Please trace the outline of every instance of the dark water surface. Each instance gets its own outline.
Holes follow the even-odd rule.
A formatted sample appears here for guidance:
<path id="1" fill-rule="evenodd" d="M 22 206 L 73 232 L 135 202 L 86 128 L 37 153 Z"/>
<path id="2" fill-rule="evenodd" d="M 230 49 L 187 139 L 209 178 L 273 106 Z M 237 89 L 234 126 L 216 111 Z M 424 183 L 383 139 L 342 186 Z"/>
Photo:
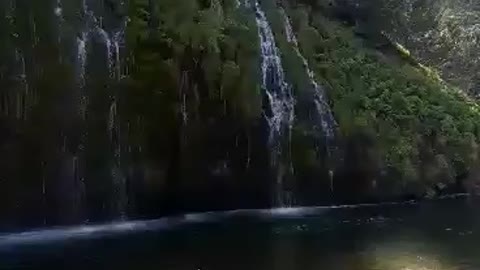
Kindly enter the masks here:
<path id="1" fill-rule="evenodd" d="M 145 222 L 128 222 L 113 224 L 0 235 L 0 268 L 5 269 L 148 269 L 195 270 L 260 269 L 265 270 L 354 269 L 411 270 L 480 269 L 480 203 L 470 198 L 462 198 L 430 202 L 353 207 L 288 209 L 272 211 L 241 211 L 218 214 L 202 214 Z"/>

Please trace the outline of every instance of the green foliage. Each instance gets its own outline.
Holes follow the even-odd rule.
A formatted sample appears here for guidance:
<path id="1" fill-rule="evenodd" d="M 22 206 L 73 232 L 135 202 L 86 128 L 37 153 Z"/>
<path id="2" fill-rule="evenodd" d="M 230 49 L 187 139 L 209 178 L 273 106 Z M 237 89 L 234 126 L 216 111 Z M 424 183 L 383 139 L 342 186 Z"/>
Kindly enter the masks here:
<path id="1" fill-rule="evenodd" d="M 254 14 L 241 8 L 237 8 L 234 0 L 225 1 L 211 0 L 202 1 L 182 0 L 159 0 L 155 1 L 133 0 L 130 4 L 129 16 L 131 20 L 128 27 L 127 37 L 131 55 L 131 68 L 132 72 L 127 89 L 124 116 L 129 122 L 144 128 L 140 138 L 135 139 L 147 148 L 155 158 L 170 159 L 169 154 L 179 151 L 174 143 L 179 137 L 181 132 L 190 132 L 189 138 L 200 138 L 209 130 L 191 122 L 211 121 L 225 117 L 245 128 L 252 126 L 261 115 L 261 97 L 258 86 L 259 58 L 257 36 Z M 185 119 L 192 124 L 188 131 L 182 131 Z M 185 113 L 189 119 L 183 118 Z"/>
<path id="2" fill-rule="evenodd" d="M 261 1 L 263 10 L 264 9 L 275 37 L 276 44 L 280 51 L 282 59 L 282 63 L 289 83 L 293 86 L 294 92 L 298 95 L 302 95 L 302 92 L 310 88 L 310 82 L 304 66 L 295 49 L 294 44 L 287 41 L 287 36 L 284 18 L 281 11 L 274 1 L 270 0 Z"/>
<path id="3" fill-rule="evenodd" d="M 434 71 L 421 65 L 415 65 L 408 61 L 393 64 L 387 60 L 393 55 L 386 55 L 374 49 L 366 47 L 353 33 L 352 29 L 331 20 L 319 13 L 312 14 L 313 20 L 310 25 L 303 19 L 306 9 L 300 6 L 291 12 L 303 52 L 319 76 L 328 87 L 334 113 L 339 123 L 340 133 L 346 141 L 361 132 L 375 137 L 376 145 L 384 161 L 383 167 L 393 169 L 407 181 L 418 179 L 427 182 L 450 182 L 458 176 L 466 173 L 471 166 L 475 165 L 477 153 L 477 143 L 479 139 L 480 115 L 478 105 L 463 95 L 459 91 L 444 83 Z M 407 54 L 407 50 L 402 47 L 402 53 Z M 428 156 L 422 152 L 433 153 Z"/>

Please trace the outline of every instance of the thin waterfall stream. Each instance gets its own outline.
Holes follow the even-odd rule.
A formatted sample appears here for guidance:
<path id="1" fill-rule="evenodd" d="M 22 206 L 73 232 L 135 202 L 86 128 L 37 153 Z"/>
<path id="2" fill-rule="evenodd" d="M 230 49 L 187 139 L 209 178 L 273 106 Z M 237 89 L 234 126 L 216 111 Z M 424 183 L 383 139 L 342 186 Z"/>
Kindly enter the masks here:
<path id="1" fill-rule="evenodd" d="M 122 77 L 122 52 L 125 45 L 125 35 L 126 19 L 124 18 L 115 23 L 107 29 L 103 17 L 96 14 L 98 7 L 91 9 L 88 1 L 82 0 L 83 23 L 80 32 L 76 38 L 76 69 L 77 83 L 79 90 L 78 103 L 78 107 L 80 118 L 88 123 L 89 103 L 94 101 L 89 100 L 92 96 L 85 90 L 88 82 L 87 71 L 89 61 L 98 61 L 92 58 L 92 41 L 104 47 L 105 63 L 107 78 L 103 78 L 108 88 L 111 89 L 108 94 L 109 105 L 106 114 L 106 132 L 108 136 L 111 151 L 110 156 L 109 174 L 110 174 L 112 189 L 112 200 L 109 204 L 113 215 L 123 220 L 126 216 L 127 195 L 126 192 L 126 180 L 122 170 L 121 157 L 122 151 L 120 121 L 118 111 L 118 91 L 115 90 Z M 80 155 L 83 155 L 84 144 L 90 135 L 86 130 L 82 130 Z M 82 185 L 84 185 L 83 173 L 79 174 L 77 173 Z M 76 156 L 74 159 L 78 165 L 78 159 Z M 78 170 L 79 166 L 73 165 Z M 85 187 L 79 190 L 84 191 Z M 81 161 L 82 165 L 86 161 Z M 121 1 L 121 5 L 125 4 Z"/>
<path id="2" fill-rule="evenodd" d="M 311 85 L 314 91 L 314 101 L 315 105 L 324 135 L 328 143 L 330 141 L 334 139 L 335 135 L 335 131 L 337 124 L 329 106 L 325 91 L 325 89 L 316 81 L 315 74 L 311 69 L 307 60 L 300 51 L 298 41 L 296 37 L 288 17 L 284 10 L 280 8 L 280 11 L 284 19 L 285 27 L 285 31 L 287 35 L 287 41 L 292 44 L 293 44 L 295 51 L 300 59 L 301 59 L 308 76 L 310 80 Z"/>
<path id="3" fill-rule="evenodd" d="M 280 8 L 280 12 L 284 20 L 285 32 L 287 37 L 287 41 L 292 44 L 297 55 L 301 60 L 308 76 L 310 80 L 310 82 L 313 92 L 313 99 L 317 114 L 318 121 L 320 122 L 322 132 L 325 138 L 325 142 L 328 158 L 331 158 L 336 147 L 334 143 L 335 137 L 335 131 L 338 125 L 333 115 L 324 89 L 317 81 L 315 77 L 315 73 L 310 68 L 308 61 L 300 51 L 299 44 L 289 18 L 284 9 Z M 328 177 L 329 175 L 330 189 L 333 194 L 334 188 L 333 180 L 334 176 L 334 172 L 333 168 L 329 168 Z"/>
<path id="4" fill-rule="evenodd" d="M 285 182 L 293 173 L 293 167 L 290 154 L 291 132 L 295 118 L 295 100 L 292 91 L 292 87 L 287 83 L 282 63 L 280 52 L 276 44 L 274 35 L 266 16 L 257 0 L 254 9 L 255 11 L 261 50 L 262 89 L 266 99 L 264 106 L 264 115 L 269 127 L 269 141 L 271 164 L 276 178 L 275 187 L 274 203 L 278 206 L 285 207 L 291 206 L 294 200 L 292 192 L 286 189 Z"/>

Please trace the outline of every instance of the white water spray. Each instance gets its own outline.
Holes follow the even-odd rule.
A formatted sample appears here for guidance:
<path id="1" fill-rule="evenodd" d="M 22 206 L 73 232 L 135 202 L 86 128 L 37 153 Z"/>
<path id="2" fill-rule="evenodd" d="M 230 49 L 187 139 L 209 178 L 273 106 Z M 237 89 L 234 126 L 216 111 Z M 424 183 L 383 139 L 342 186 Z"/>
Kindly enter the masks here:
<path id="1" fill-rule="evenodd" d="M 57 0 L 56 5 L 54 9 L 54 14 L 59 18 L 62 20 L 63 20 L 63 11 L 62 7 L 61 0 Z"/>
<path id="2" fill-rule="evenodd" d="M 105 30 L 98 26 L 97 25 L 96 30 L 95 30 L 98 36 L 101 40 L 105 47 L 107 60 L 107 66 L 110 76 L 113 77 L 112 66 L 113 68 L 114 63 L 112 49 L 112 42 L 109 35 Z"/>
<path id="3" fill-rule="evenodd" d="M 77 37 L 77 73 L 80 86 L 83 87 L 85 86 L 85 72 L 87 57 L 87 51 L 86 47 L 87 39 L 88 37 L 86 32 L 82 32 L 80 36 L 81 37 Z"/>
<path id="4" fill-rule="evenodd" d="M 121 52 L 121 48 L 126 45 L 125 44 L 125 31 L 126 23 L 124 26 L 112 34 L 112 43 L 111 41 L 112 51 L 111 60 L 108 60 L 112 63 L 113 67 L 113 74 L 115 79 L 120 80 L 122 77 L 122 71 Z"/>
<path id="5" fill-rule="evenodd" d="M 286 190 L 284 181 L 286 177 L 292 174 L 293 170 L 290 155 L 291 130 L 293 126 L 295 116 L 294 111 L 295 101 L 292 92 L 292 88 L 286 81 L 279 50 L 276 45 L 273 33 L 265 14 L 262 10 L 257 0 L 255 4 L 256 21 L 258 28 L 258 33 L 260 41 L 261 53 L 262 88 L 268 103 L 265 107 L 264 114 L 269 127 L 269 142 L 271 150 L 270 155 L 272 166 L 276 171 L 275 203 L 283 207 L 292 205 L 294 200 L 291 192 Z M 289 141 L 286 144 L 285 139 Z"/>

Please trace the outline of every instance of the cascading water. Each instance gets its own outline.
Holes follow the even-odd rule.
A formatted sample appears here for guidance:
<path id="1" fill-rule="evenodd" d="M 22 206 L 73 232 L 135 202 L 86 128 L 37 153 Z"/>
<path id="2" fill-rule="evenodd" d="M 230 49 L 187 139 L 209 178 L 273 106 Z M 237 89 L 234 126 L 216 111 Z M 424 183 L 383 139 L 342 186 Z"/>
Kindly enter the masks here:
<path id="1" fill-rule="evenodd" d="M 121 169 L 121 146 L 120 139 L 121 135 L 120 128 L 120 121 L 118 113 L 118 106 L 117 102 L 118 98 L 115 92 L 113 96 L 113 100 L 110 108 L 109 117 L 109 128 L 110 142 L 114 151 L 113 156 L 113 165 L 111 170 L 111 174 L 114 186 L 114 194 L 115 208 L 121 219 L 126 219 L 126 207 L 128 203 L 128 200 L 126 192 L 126 180 Z M 112 47 L 112 48 L 108 50 L 108 58 L 109 73 L 113 80 L 117 82 L 122 78 L 121 69 L 121 59 L 120 46 L 124 44 L 124 29 L 122 28 L 112 35 L 112 41 L 106 43 Z"/>
<path id="2" fill-rule="evenodd" d="M 87 34 L 85 33 L 81 33 L 81 34 L 77 39 L 77 68 L 78 72 L 77 74 L 79 81 L 80 86 L 83 87 L 85 83 L 85 69 L 87 57 L 86 45 L 87 39 Z"/>
<path id="3" fill-rule="evenodd" d="M 297 55 L 301 59 L 308 76 L 309 77 L 313 92 L 313 100 L 316 110 L 318 119 L 320 123 L 325 140 L 327 150 L 327 154 L 330 158 L 335 147 L 333 144 L 335 137 L 335 131 L 337 124 L 329 106 L 324 88 L 316 81 L 314 72 L 310 68 L 309 64 L 307 60 L 300 51 L 298 41 L 295 35 L 289 19 L 284 9 L 279 9 L 284 19 L 285 31 L 287 37 L 287 41 L 292 44 Z M 333 169 L 329 170 L 330 189 L 333 193 Z"/>
<path id="4" fill-rule="evenodd" d="M 289 19 L 284 10 L 280 9 L 281 12 L 284 18 L 285 26 L 285 30 L 287 37 L 288 42 L 294 45 L 295 52 L 302 61 L 305 69 L 310 80 L 311 85 L 313 89 L 314 97 L 314 101 L 315 105 L 322 128 L 324 135 L 328 141 L 333 140 L 335 136 L 335 129 L 337 125 L 327 101 L 325 91 L 322 86 L 317 83 L 314 72 L 310 69 L 309 64 L 307 60 L 300 51 L 297 39 L 294 33 Z"/>
<path id="5" fill-rule="evenodd" d="M 112 52 L 114 56 L 114 61 L 113 65 L 114 71 L 114 76 L 116 80 L 120 80 L 122 76 L 121 71 L 121 59 L 120 46 L 125 44 L 124 43 L 124 30 L 123 28 L 119 31 L 114 33 L 113 35 L 112 44 L 113 50 Z"/>
<path id="6" fill-rule="evenodd" d="M 114 192 L 115 210 L 122 220 L 127 218 L 126 211 L 128 203 L 128 199 L 126 185 L 126 179 L 122 171 L 122 160 L 121 156 L 122 150 L 121 139 L 120 118 L 118 114 L 118 93 L 114 92 L 112 99 L 109 116 L 109 124 L 110 141 L 113 151 L 113 164 L 111 171 L 111 175 L 114 187 Z M 111 41 L 106 43 L 112 47 L 108 49 L 108 58 L 109 74 L 117 84 L 122 78 L 122 73 L 121 50 L 125 44 L 125 35 L 126 21 L 121 23 L 120 28 L 114 32 L 113 32 Z M 124 5 L 122 1 L 120 5 Z"/>
<path id="7" fill-rule="evenodd" d="M 122 137 L 119 84 L 125 75 L 124 68 L 126 16 L 128 10 L 120 0 L 111 1 L 83 0 L 51 0 L 40 3 L 28 1 L 6 0 L 0 2 L 0 37 L 1 41 L 0 78 L 0 146 L 9 145 L 8 149 L 1 146 L 0 183 L 2 205 L 15 205 L 16 214 L 11 220 L 39 225 L 82 222 L 86 219 L 125 218 L 128 203 L 125 172 L 126 162 L 122 160 L 122 152 L 129 147 L 123 144 L 127 135 Z M 26 189 L 21 185 L 28 182 L 28 199 L 22 200 Z M 3 219 L 9 206 L 0 207 Z M 122 8 L 112 7 L 102 2 L 113 2 Z M 28 211 L 30 220 L 21 220 Z M 99 145 L 105 145 L 103 149 L 95 149 Z"/>
<path id="8" fill-rule="evenodd" d="M 128 203 L 128 199 L 126 191 L 126 180 L 122 172 L 121 167 L 121 153 L 120 134 L 119 121 L 117 111 L 117 103 L 115 99 L 110 107 L 109 118 L 109 123 L 110 141 L 112 145 L 113 151 L 113 165 L 111 169 L 111 175 L 113 183 L 114 203 L 114 209 L 121 219 L 126 219 L 126 207 Z"/>
<path id="9" fill-rule="evenodd" d="M 181 192 L 182 187 L 178 187 L 170 179 L 176 180 L 178 170 L 192 161 L 176 157 L 175 146 L 150 160 L 151 145 L 162 145 L 170 140 L 170 134 L 164 136 L 148 128 L 150 115 L 126 99 L 137 96 L 141 105 L 142 99 L 149 96 L 133 91 L 139 72 L 135 69 L 135 78 L 124 80 L 128 73 L 127 66 L 138 68 L 133 64 L 135 56 L 141 66 L 143 53 L 133 53 L 127 58 L 125 18 L 131 10 L 120 6 L 120 0 L 99 1 L 95 0 L 81 1 L 49 0 L 47 5 L 31 5 L 26 1 L 11 1 L 23 3 L 10 12 L 10 5 L 2 5 L 1 13 L 9 14 L 12 25 L 8 27 L 8 34 L 1 33 L 12 45 L 4 46 L 10 56 L 1 60 L 0 72 L 3 80 L 10 83 L 0 97 L 6 121 L 0 123 L 2 144 L 9 147 L 0 147 L 4 157 L 15 156 L 0 166 L 0 188 L 16 193 L 2 199 L 3 206 L 14 214 L 9 218 L 20 224 L 48 225 L 127 218 L 127 214 L 156 215 L 163 211 L 177 211 L 177 206 L 162 206 L 163 195 L 170 191 Z M 248 34 L 258 35 L 260 41 L 261 63 L 261 85 L 263 92 L 264 133 L 257 125 L 236 131 L 235 146 L 241 150 L 233 154 L 229 148 L 225 159 L 217 163 L 217 176 L 227 177 L 228 169 L 235 168 L 236 160 L 245 164 L 245 175 L 270 174 L 275 180 L 270 190 L 274 190 L 274 206 L 285 207 L 295 204 L 291 178 L 294 174 L 291 159 L 291 136 L 296 102 L 282 66 L 281 53 L 275 42 L 275 38 L 266 16 L 259 3 L 253 0 L 239 0 L 240 10 L 234 12 L 255 11 L 257 28 L 249 29 Z M 181 117 L 188 130 L 197 123 L 203 123 L 203 116 L 192 109 L 197 96 L 190 97 L 187 91 L 202 93 L 207 86 L 197 82 L 201 76 L 195 71 L 178 98 L 181 102 Z M 239 61 L 239 75 L 248 79 L 254 77 L 251 69 Z M 207 121 L 222 126 L 231 119 L 226 104 L 222 121 Z M 260 147 L 268 137 L 268 154 Z M 28 185 L 30 199 L 22 201 L 25 191 Z M 36 213 L 31 220 L 23 221 L 22 217 Z M 265 192 L 265 184 L 257 188 Z M 225 147 L 229 147 L 230 140 L 225 140 Z M 264 173 L 267 165 L 272 172 Z M 24 166 L 32 172 L 22 172 Z M 250 63 L 256 59 L 252 53 Z M 246 147 L 245 156 L 240 152 Z M 272 164 L 264 164 L 268 158 Z M 132 31 L 136 22 L 132 20 Z"/>
<path id="10" fill-rule="evenodd" d="M 87 94 L 84 90 L 87 81 L 86 74 L 86 66 L 89 55 L 88 46 L 89 42 L 93 40 L 100 44 L 104 48 L 105 62 L 108 78 L 104 78 L 109 88 L 115 89 L 116 85 L 122 79 L 121 54 L 122 47 L 125 46 L 124 35 L 126 24 L 126 20 L 122 19 L 121 23 L 115 28 L 111 30 L 104 29 L 104 21 L 103 17 L 97 17 L 94 11 L 90 9 L 86 1 L 82 0 L 82 6 L 85 19 L 84 27 L 77 40 L 77 73 L 79 85 L 82 92 L 81 96 L 80 107 L 82 118 L 85 122 L 89 100 Z M 126 192 L 126 180 L 123 174 L 121 164 L 121 155 L 122 149 L 120 139 L 120 121 L 118 113 L 118 92 L 112 91 L 108 98 L 110 101 L 107 118 L 107 131 L 110 144 L 111 153 L 110 166 L 110 176 L 112 183 L 112 201 L 109 203 L 113 214 L 122 219 L 126 218 L 127 195 Z M 90 135 L 84 134 L 85 137 Z"/>
<path id="11" fill-rule="evenodd" d="M 27 109 L 26 107 L 28 103 L 25 99 L 28 97 L 29 87 L 28 80 L 27 82 L 26 67 L 25 58 L 22 52 L 16 49 L 15 54 L 16 66 L 19 67 L 17 74 L 17 80 L 20 86 L 20 88 L 16 90 L 15 97 L 15 115 L 16 119 L 21 120 L 25 120 L 26 118 Z"/>
<path id="12" fill-rule="evenodd" d="M 61 32 L 62 24 L 64 20 L 63 15 L 63 11 L 62 4 L 61 0 L 57 0 L 56 2 L 56 6 L 54 8 L 54 13 L 56 17 L 57 15 L 58 21 L 59 33 Z M 58 42 L 60 45 L 61 41 L 61 35 L 58 35 Z M 61 54 L 59 54 L 60 60 L 61 62 Z"/>
<path id="13" fill-rule="evenodd" d="M 87 97 L 84 90 L 86 82 L 85 72 L 86 67 L 87 55 L 87 32 L 82 32 L 79 37 L 78 36 L 76 41 L 77 49 L 77 58 L 76 56 L 77 64 L 77 78 L 78 86 L 80 90 L 79 101 L 79 114 L 81 119 L 85 120 L 86 114 L 87 101 Z"/>
<path id="14" fill-rule="evenodd" d="M 285 184 L 287 177 L 293 175 L 293 167 L 291 162 L 290 153 L 291 131 L 295 117 L 294 112 L 295 101 L 292 92 L 292 88 L 286 81 L 279 50 L 276 45 L 273 33 L 265 14 L 262 10 L 257 0 L 255 3 L 256 22 L 258 27 L 258 33 L 260 41 L 261 57 L 262 87 L 266 100 L 264 106 L 264 115 L 269 127 L 269 142 L 271 163 L 272 167 L 275 171 L 276 182 L 275 193 L 275 202 L 276 206 L 287 207 L 293 204 L 292 192 L 287 190 Z"/>
<path id="15" fill-rule="evenodd" d="M 188 120 L 187 102 L 186 98 L 186 94 L 183 94 L 182 96 L 181 113 L 184 126 L 185 125 L 187 124 Z"/>
<path id="16" fill-rule="evenodd" d="M 62 6 L 61 4 L 61 0 L 57 0 L 55 8 L 54 7 L 54 12 L 57 17 L 62 18 L 63 14 Z"/>

